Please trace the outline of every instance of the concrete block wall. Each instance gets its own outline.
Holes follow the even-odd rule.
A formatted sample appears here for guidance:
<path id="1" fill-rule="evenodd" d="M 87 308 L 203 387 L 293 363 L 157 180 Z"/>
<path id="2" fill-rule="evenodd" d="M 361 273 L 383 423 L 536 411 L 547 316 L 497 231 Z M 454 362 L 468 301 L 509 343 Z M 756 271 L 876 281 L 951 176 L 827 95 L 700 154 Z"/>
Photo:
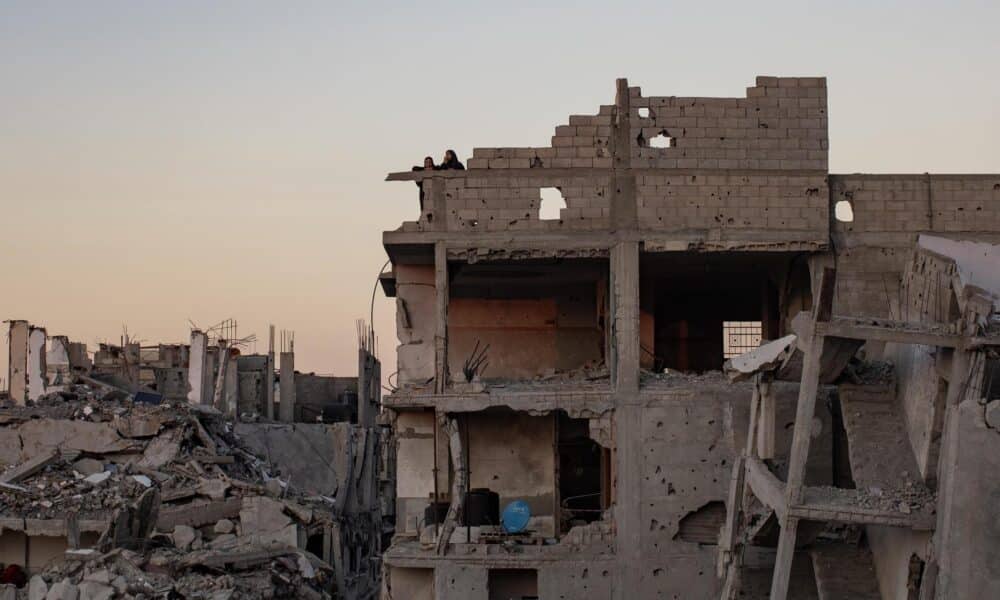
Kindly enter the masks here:
<path id="1" fill-rule="evenodd" d="M 435 297 L 435 271 L 433 265 L 410 265 L 400 264 L 395 267 L 397 281 L 396 316 L 396 330 L 399 343 L 397 347 L 397 381 L 399 385 L 425 382 L 434 377 Z"/>
<path id="2" fill-rule="evenodd" d="M 827 170 L 828 139 L 826 78 L 757 77 L 755 86 L 746 89 L 746 98 L 642 97 L 640 88 L 630 88 L 631 124 L 631 159 L 633 168 Z M 670 138 L 671 146 L 667 148 L 648 147 L 648 141 L 660 135 Z"/>
<path id="3" fill-rule="evenodd" d="M 583 177 L 521 176 L 505 178 L 480 178 L 470 172 L 466 178 L 446 178 L 445 197 L 448 228 L 452 230 L 484 231 L 515 230 L 605 229 L 609 226 L 610 206 L 608 189 L 610 182 L 608 177 Z M 540 220 L 541 188 L 558 188 L 567 206 L 560 211 L 560 219 Z"/>
<path id="4" fill-rule="evenodd" d="M 931 231 L 940 233 L 997 232 L 1000 228 L 1000 175 L 830 175 L 831 203 L 846 201 L 852 205 L 854 222 L 834 222 L 834 230 L 840 232 L 908 232 Z"/>
<path id="5" fill-rule="evenodd" d="M 718 98 L 661 96 L 643 97 L 639 87 L 629 88 L 630 154 L 633 168 L 827 170 L 828 138 L 826 78 L 757 77 L 755 86 L 747 88 L 745 98 Z M 583 168 L 612 168 L 611 140 L 616 106 L 602 105 L 597 115 L 571 115 L 567 124 L 557 126 L 550 147 L 475 148 L 468 165 L 470 169 Z M 671 139 L 671 148 L 651 148 L 647 142 L 661 134 Z"/>
<path id="6" fill-rule="evenodd" d="M 718 598 L 720 582 L 715 577 L 716 546 L 685 541 L 677 537 L 681 519 L 713 502 L 726 502 L 734 457 L 745 444 L 752 388 L 749 383 L 731 384 L 721 381 L 681 386 L 675 389 L 645 389 L 641 392 L 643 455 L 640 493 L 642 526 L 641 544 L 644 558 L 640 575 L 642 581 L 633 588 L 641 591 L 637 598 Z M 830 485 L 832 470 L 832 421 L 822 397 L 815 410 L 814 433 L 807 468 L 807 485 Z M 797 383 L 776 382 L 773 387 L 776 403 L 776 458 L 785 464 L 790 453 L 792 432 L 783 425 L 794 420 L 799 387 Z"/>
<path id="7" fill-rule="evenodd" d="M 512 169 L 537 168 L 541 169 L 590 168 L 612 168 L 611 142 L 614 105 L 603 105 L 596 115 L 571 115 L 567 124 L 557 126 L 550 147 L 532 147 L 474 148 L 472 157 L 468 163 L 469 169 Z"/>
<path id="8" fill-rule="evenodd" d="M 626 192 L 625 202 L 636 202 L 640 229 L 672 231 L 734 229 L 801 231 L 804 242 L 827 243 L 829 206 L 825 179 L 828 153 L 826 79 L 760 77 L 744 98 L 642 97 L 640 88 L 629 88 L 628 114 L 616 114 L 616 105 L 602 105 L 596 115 L 571 115 L 567 124 L 557 126 L 550 147 L 475 148 L 466 172 L 424 181 L 425 211 L 419 222 L 404 223 L 403 231 L 446 228 L 453 231 L 596 230 L 610 229 L 612 179 L 623 176 L 635 179 L 635 193 Z M 558 219 L 539 220 L 540 191 L 543 187 L 559 187 L 566 205 Z M 427 198 L 433 185 L 444 186 L 444 224 Z M 651 147 L 650 140 L 662 134 L 670 139 L 671 148 Z M 567 169 L 579 169 L 576 176 L 564 175 Z"/>
<path id="9" fill-rule="evenodd" d="M 846 222 L 830 219 L 837 256 L 838 277 L 835 312 L 898 319 L 910 318 L 901 302 L 901 284 L 906 263 L 910 260 L 918 233 L 925 232 L 971 240 L 1000 242 L 1000 175 L 829 175 L 831 212 L 838 202 L 849 202 L 853 213 L 853 221 Z"/>
<path id="10" fill-rule="evenodd" d="M 449 368 L 453 376 L 460 376 L 464 362 L 471 357 L 478 344 L 480 349 L 489 344 L 489 363 L 482 376 L 489 379 L 502 378 L 530 378 L 544 374 L 551 370 L 564 371 L 580 367 L 588 362 L 598 363 L 602 358 L 604 338 L 598 319 L 596 291 L 578 294 L 576 289 L 569 288 L 556 297 L 530 299 L 502 299 L 452 298 L 449 304 Z"/>
<path id="11" fill-rule="evenodd" d="M 806 240 L 825 238 L 829 217 L 828 191 L 824 174 L 799 176 L 720 173 L 707 175 L 687 174 L 649 174 L 637 176 L 637 209 L 640 227 L 646 229 L 673 231 L 689 229 L 745 229 L 800 230 Z"/>

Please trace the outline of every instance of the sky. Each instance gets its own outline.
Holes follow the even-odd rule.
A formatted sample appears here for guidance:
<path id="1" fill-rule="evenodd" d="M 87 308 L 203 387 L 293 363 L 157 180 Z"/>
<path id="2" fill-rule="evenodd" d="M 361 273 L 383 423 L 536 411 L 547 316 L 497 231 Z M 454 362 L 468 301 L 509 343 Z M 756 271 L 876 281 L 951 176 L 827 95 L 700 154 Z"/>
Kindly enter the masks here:
<path id="1" fill-rule="evenodd" d="M 352 376 L 356 371 L 355 319 L 369 317 L 375 279 L 386 258 L 380 234 L 418 215 L 416 187 L 406 182 L 385 183 L 384 177 L 453 147 L 464 159 L 474 147 L 547 145 L 555 126 L 613 101 L 616 77 L 626 77 L 648 95 L 741 96 L 757 75 L 828 77 L 831 173 L 1000 173 L 1000 46 L 998 2 L 843 1 L 735 2 L 410 2 L 100 1 L 0 0 L 0 319 L 26 319 L 82 342 L 117 341 L 124 328 L 146 343 L 187 341 L 190 321 L 203 327 L 234 317 L 241 335 L 258 335 L 257 350 L 266 350 L 267 324 L 295 332 L 298 370 Z M 385 374 L 394 370 L 394 304 L 377 292 L 373 312 Z M 6 377 L 7 348 L 0 343 L 0 377 Z"/>

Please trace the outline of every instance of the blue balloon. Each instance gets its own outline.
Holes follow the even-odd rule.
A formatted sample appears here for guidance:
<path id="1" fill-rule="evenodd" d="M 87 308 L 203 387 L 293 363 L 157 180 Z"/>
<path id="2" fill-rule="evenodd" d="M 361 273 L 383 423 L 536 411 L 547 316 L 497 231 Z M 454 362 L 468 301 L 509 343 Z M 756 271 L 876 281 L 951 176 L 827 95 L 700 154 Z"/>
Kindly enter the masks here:
<path id="1" fill-rule="evenodd" d="M 503 528 L 507 533 L 518 533 L 524 530 L 528 524 L 531 514 L 529 505 L 524 500 L 515 500 L 507 505 L 502 512 L 501 520 Z"/>

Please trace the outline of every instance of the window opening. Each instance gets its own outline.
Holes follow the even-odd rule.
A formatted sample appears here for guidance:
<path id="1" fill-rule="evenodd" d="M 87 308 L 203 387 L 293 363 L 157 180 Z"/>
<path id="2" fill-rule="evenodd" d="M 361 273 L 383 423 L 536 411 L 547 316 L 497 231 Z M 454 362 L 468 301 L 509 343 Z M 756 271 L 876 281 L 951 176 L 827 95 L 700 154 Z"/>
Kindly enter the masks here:
<path id="1" fill-rule="evenodd" d="M 723 321 L 723 342 L 724 358 L 728 359 L 735 357 L 760 346 L 762 339 L 762 321 Z"/>
<path id="2" fill-rule="evenodd" d="M 844 222 L 853 222 L 854 218 L 853 209 L 851 203 L 846 200 L 841 200 L 835 203 L 834 211 L 837 221 Z"/>
<path id="3" fill-rule="evenodd" d="M 566 203 L 559 188 L 552 187 L 541 188 L 541 202 L 539 210 L 539 220 L 557 220 L 561 218 L 561 210 L 566 207 Z"/>

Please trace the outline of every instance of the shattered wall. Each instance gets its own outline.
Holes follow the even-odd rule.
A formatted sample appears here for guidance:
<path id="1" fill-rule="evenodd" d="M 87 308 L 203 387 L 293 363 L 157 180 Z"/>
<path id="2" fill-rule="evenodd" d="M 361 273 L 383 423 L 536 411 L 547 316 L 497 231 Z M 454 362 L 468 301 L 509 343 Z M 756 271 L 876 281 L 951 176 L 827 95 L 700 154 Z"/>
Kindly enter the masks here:
<path id="1" fill-rule="evenodd" d="M 771 238 L 823 245 L 827 242 L 829 210 L 826 174 L 828 152 L 825 78 L 791 78 L 759 77 L 743 98 L 644 97 L 637 86 L 626 90 L 627 128 L 616 126 L 614 105 L 603 105 L 596 115 L 571 115 L 568 124 L 557 126 L 550 148 L 475 148 L 467 174 L 429 178 L 423 182 L 424 210 L 418 223 L 404 223 L 403 230 L 520 231 L 602 230 L 611 227 L 614 214 L 613 194 L 634 193 L 640 228 L 668 232 L 706 230 L 708 239 L 752 236 L 754 232 L 768 232 Z M 541 188 L 558 188 L 566 204 L 558 219 L 540 220 Z M 635 176 L 624 192 L 613 180 L 612 169 L 632 168 Z M 660 169 L 717 171 L 712 174 L 668 173 Z M 755 170 L 754 174 L 727 173 L 723 170 Z M 654 138 L 663 138 L 669 147 L 656 147 Z"/>
<path id="2" fill-rule="evenodd" d="M 10 321 L 8 334 L 9 352 L 8 379 L 9 393 L 10 397 L 15 403 L 22 404 L 27 400 L 28 392 L 28 350 L 29 324 L 25 321 Z"/>
<path id="3" fill-rule="evenodd" d="M 990 411 L 976 399 L 968 399 L 950 410 L 947 418 L 945 439 L 950 440 L 949 446 L 942 449 L 940 472 L 940 488 L 953 490 L 939 501 L 937 552 L 940 563 L 937 598 L 988 598 L 1000 596 L 1000 579 L 997 575 L 1000 564 L 1000 521 L 997 517 L 997 500 L 1000 496 L 1000 479 L 992 475 L 1000 471 L 1000 401 L 994 400 Z"/>
<path id="4" fill-rule="evenodd" d="M 679 381 L 669 389 L 647 387 L 642 392 L 642 486 L 639 491 L 642 510 L 642 548 L 644 559 L 641 572 L 640 598 L 717 598 L 720 584 L 715 573 L 716 548 L 714 540 L 710 543 L 686 541 L 678 534 L 681 520 L 708 508 L 714 503 L 726 503 L 733 460 L 745 443 L 752 387 L 748 384 L 731 384 L 718 374 Z M 810 448 L 807 481 L 812 485 L 829 484 L 831 475 L 832 435 L 831 417 L 823 401 L 817 404 L 813 442 Z M 777 418 L 775 445 L 777 463 L 786 463 L 791 449 L 791 428 L 785 424 L 793 421 L 798 394 L 798 384 L 775 381 L 773 385 Z M 716 532 L 722 525 L 722 512 L 715 519 Z"/>
<path id="5" fill-rule="evenodd" d="M 435 275 L 433 265 L 400 265 L 396 266 L 396 301 L 397 309 L 396 332 L 400 343 L 397 349 L 397 377 L 398 385 L 410 383 L 422 383 L 434 378 L 434 346 L 435 324 L 433 317 L 435 308 Z"/>
<path id="6" fill-rule="evenodd" d="M 974 240 L 1000 241 L 1000 176 L 990 175 L 829 175 L 831 206 L 844 201 L 852 207 L 853 221 L 847 222 L 831 219 L 832 232 L 837 250 L 837 287 L 834 313 L 878 316 L 902 320 L 900 283 L 919 232 L 935 232 L 945 236 Z"/>
<path id="7" fill-rule="evenodd" d="M 396 447 L 396 527 L 399 532 L 419 532 L 419 524 L 423 522 L 425 509 L 434 494 L 434 447 L 436 421 L 433 411 L 403 411 L 398 414 L 394 427 Z M 449 459 L 447 447 L 447 437 L 438 429 L 438 494 L 445 498 L 449 489 Z"/>
<path id="8" fill-rule="evenodd" d="M 602 359 L 603 333 L 599 327 L 595 291 L 590 289 L 549 298 L 533 299 L 499 299 L 453 298 L 449 304 L 449 372 L 461 375 L 463 362 L 471 356 L 478 342 L 480 349 L 489 344 L 489 364 L 483 375 L 487 377 L 530 378 L 552 371 L 564 371 L 576 368 L 590 361 L 598 362 Z"/>
<path id="9" fill-rule="evenodd" d="M 552 415 L 536 416 L 510 411 L 484 411 L 464 415 L 468 429 L 468 451 L 470 489 L 487 488 L 499 493 L 501 507 L 516 499 L 527 502 L 535 522 L 532 527 L 548 537 L 556 534 L 553 520 L 556 482 L 555 478 L 554 424 Z"/>

